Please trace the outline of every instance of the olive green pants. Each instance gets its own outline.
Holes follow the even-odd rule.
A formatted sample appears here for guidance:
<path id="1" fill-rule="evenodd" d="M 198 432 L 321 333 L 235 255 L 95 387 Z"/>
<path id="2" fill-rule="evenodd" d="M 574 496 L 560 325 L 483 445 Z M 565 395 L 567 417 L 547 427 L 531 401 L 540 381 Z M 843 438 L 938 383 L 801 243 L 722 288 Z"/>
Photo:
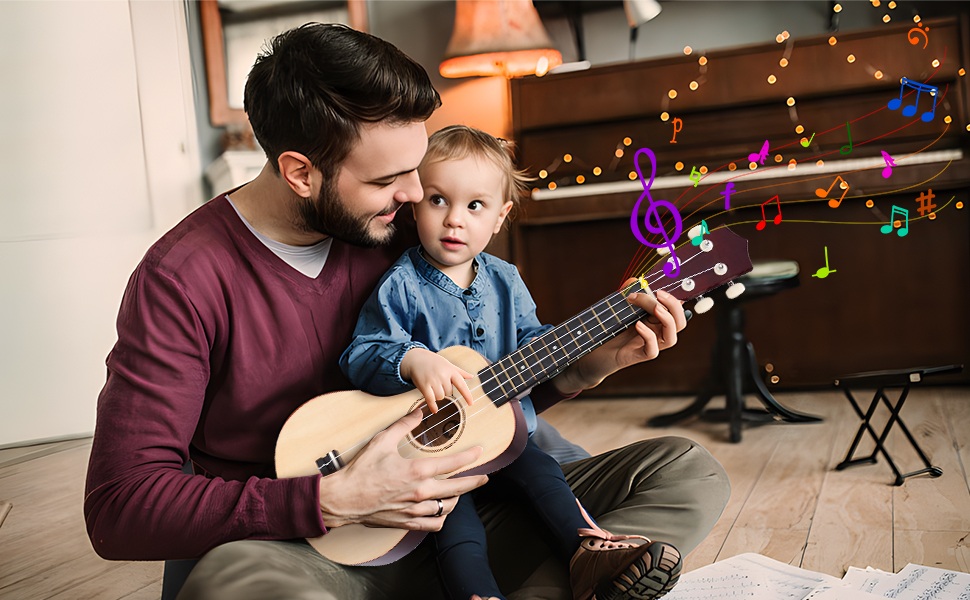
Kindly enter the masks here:
<path id="1" fill-rule="evenodd" d="M 562 466 L 566 479 L 580 501 L 601 527 L 617 535 L 639 535 L 673 544 L 686 556 L 709 533 L 727 502 L 731 490 L 724 469 L 704 448 L 684 438 L 667 437 L 648 440 Z M 436 600 L 444 598 L 430 539 L 398 562 L 379 567 L 348 567 L 332 563 L 301 542 L 249 540 L 229 543 L 212 550 L 196 565 L 177 600 L 409 600 Z M 510 600 L 572 600 L 567 567 L 544 542 L 544 526 L 529 508 L 511 500 L 487 499 L 484 492 L 476 501 L 488 536 L 489 560 L 498 584 Z"/>

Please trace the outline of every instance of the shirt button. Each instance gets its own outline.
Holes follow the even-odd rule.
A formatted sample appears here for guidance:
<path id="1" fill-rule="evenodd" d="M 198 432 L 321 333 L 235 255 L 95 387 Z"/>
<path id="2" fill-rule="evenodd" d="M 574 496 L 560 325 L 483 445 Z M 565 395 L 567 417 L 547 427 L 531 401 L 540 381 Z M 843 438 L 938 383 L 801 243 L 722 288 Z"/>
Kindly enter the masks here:
<path id="1" fill-rule="evenodd" d="M 476 330 L 476 334 L 481 337 L 484 333 L 484 329 L 480 327 Z"/>
<path id="2" fill-rule="evenodd" d="M 464 295 L 468 296 L 472 295 L 472 291 L 467 289 L 463 292 L 464 294 Z"/>

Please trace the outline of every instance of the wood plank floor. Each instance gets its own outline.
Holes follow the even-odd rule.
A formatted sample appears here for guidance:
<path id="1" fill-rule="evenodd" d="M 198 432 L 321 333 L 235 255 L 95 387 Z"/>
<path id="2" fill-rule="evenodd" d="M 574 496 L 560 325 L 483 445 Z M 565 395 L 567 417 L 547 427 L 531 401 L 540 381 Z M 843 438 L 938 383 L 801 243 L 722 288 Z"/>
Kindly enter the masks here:
<path id="1" fill-rule="evenodd" d="M 837 471 L 833 467 L 842 460 L 860 422 L 840 392 L 779 394 L 779 401 L 795 410 L 824 416 L 823 424 L 771 424 L 746 428 L 741 444 L 729 444 L 725 425 L 693 420 L 668 429 L 651 429 L 642 425 L 648 417 L 681 409 L 689 399 L 635 399 L 571 401 L 555 407 L 544 415 L 567 437 L 595 453 L 657 435 L 679 435 L 699 441 L 725 466 L 732 483 L 732 497 L 709 537 L 685 559 L 688 571 L 745 552 L 756 552 L 793 565 L 839 576 L 851 565 L 897 571 L 910 561 L 970 573 L 970 388 L 914 388 L 902 413 L 907 425 L 935 465 L 944 469 L 942 478 L 914 477 L 900 487 L 892 486 L 893 476 L 886 462 Z M 14 504 L 0 530 L 0 599 L 106 599 L 147 600 L 160 598 L 162 564 L 157 562 L 112 562 L 100 560 L 90 547 L 82 519 L 83 482 L 90 446 L 90 439 L 0 451 L 0 501 Z M 903 435 L 894 429 L 887 445 L 903 472 L 923 466 Z M 869 454 L 874 444 L 865 439 L 857 455 Z M 876 422 L 880 430 L 889 413 L 881 408 Z M 871 392 L 856 394 L 867 403 Z"/>

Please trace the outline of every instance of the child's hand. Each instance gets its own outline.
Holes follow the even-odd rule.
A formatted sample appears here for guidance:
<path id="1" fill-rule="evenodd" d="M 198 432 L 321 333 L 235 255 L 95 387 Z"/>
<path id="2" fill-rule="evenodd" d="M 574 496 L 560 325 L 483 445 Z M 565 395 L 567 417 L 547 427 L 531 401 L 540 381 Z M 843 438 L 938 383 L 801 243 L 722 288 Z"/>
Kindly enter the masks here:
<path id="1" fill-rule="evenodd" d="M 400 369 L 401 377 L 412 382 L 422 393 L 431 412 L 438 412 L 436 403 L 452 393 L 452 385 L 462 395 L 469 405 L 473 405 L 473 397 L 464 380 L 475 376 L 456 366 L 441 356 L 426 349 L 417 347 L 409 350 L 405 355 L 401 363 Z"/>

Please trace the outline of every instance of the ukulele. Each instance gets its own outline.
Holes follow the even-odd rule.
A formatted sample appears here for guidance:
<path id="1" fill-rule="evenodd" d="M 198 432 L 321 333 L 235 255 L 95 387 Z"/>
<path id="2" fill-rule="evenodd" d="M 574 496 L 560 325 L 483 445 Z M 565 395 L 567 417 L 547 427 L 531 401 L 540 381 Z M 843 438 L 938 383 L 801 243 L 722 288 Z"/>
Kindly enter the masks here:
<path id="1" fill-rule="evenodd" d="M 438 412 L 431 415 L 419 390 L 383 398 L 357 391 L 342 391 L 325 394 L 306 402 L 289 417 L 278 436 L 275 461 L 278 478 L 286 478 L 333 473 L 347 465 L 372 437 L 419 407 L 423 413 L 422 423 L 399 441 L 398 452 L 405 458 L 451 455 L 479 445 L 484 451 L 478 460 L 461 471 L 438 476 L 442 478 L 490 473 L 511 463 L 521 453 L 528 438 L 519 400 L 535 386 L 552 378 L 574 362 L 650 314 L 626 301 L 627 294 L 662 289 L 683 301 L 695 298 L 752 269 L 745 240 L 724 227 L 715 230 L 698 246 L 685 244 L 678 278 L 668 278 L 662 271 L 662 261 L 639 279 L 492 364 L 472 349 L 455 345 L 438 353 L 467 372 L 478 373 L 466 383 L 476 400 L 470 407 L 459 393 L 438 401 Z M 391 563 L 407 554 L 421 542 L 427 532 L 351 524 L 330 529 L 325 535 L 307 541 L 326 558 L 341 564 L 375 566 Z M 725 292 L 732 298 L 743 292 L 743 284 L 733 282 Z M 707 312 L 714 301 L 704 297 L 695 306 L 696 312 Z"/>

